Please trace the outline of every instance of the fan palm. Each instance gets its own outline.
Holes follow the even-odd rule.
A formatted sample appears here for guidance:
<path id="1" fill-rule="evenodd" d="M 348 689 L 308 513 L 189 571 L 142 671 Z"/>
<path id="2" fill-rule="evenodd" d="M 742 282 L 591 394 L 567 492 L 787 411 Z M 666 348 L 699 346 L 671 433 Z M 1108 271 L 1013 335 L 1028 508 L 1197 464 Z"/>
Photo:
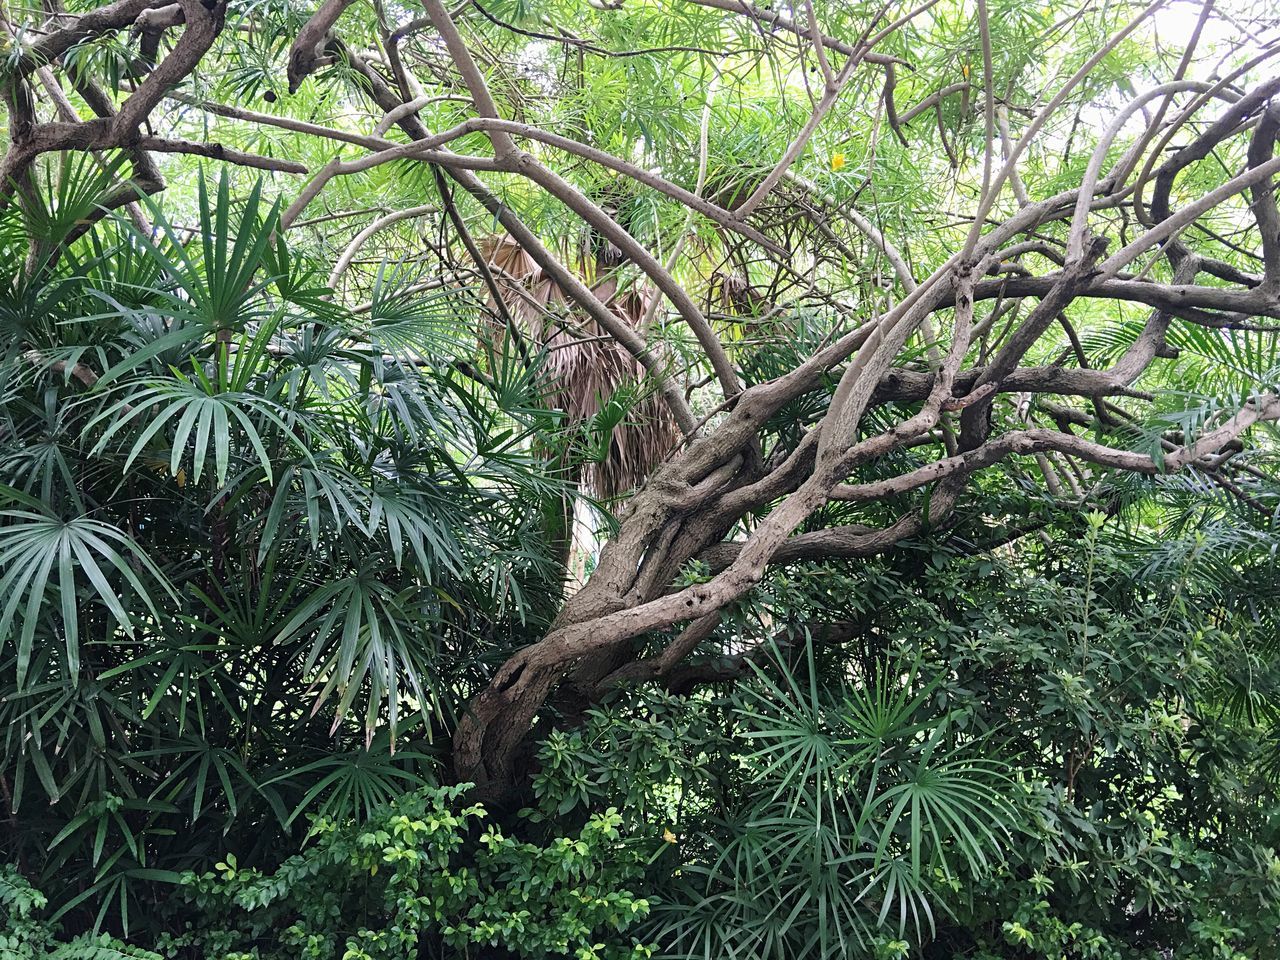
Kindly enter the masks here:
<path id="1" fill-rule="evenodd" d="M 30 828 L 4 839 L 5 852 L 34 865 L 63 914 L 89 910 L 91 922 L 130 926 L 153 884 L 169 881 L 217 836 L 237 837 L 262 850 L 308 814 L 364 815 L 402 789 L 432 780 L 436 736 L 495 659 L 552 615 L 545 584 L 559 582 L 540 523 L 521 512 L 519 502 L 562 497 L 528 438 L 555 427 L 534 379 L 494 372 L 478 379 L 459 373 L 459 340 L 439 336 L 440 317 L 463 324 L 473 315 L 463 298 L 428 292 L 362 318 L 328 299 L 318 273 L 277 234 L 278 211 L 256 187 L 234 202 L 226 175 L 196 193 L 198 231 L 180 231 L 152 204 L 153 231 L 107 218 L 79 239 L 66 240 L 80 212 L 113 183 L 92 168 L 41 216 L 6 206 L 5 223 L 24 216 L 23 235 L 52 238 L 63 256 L 26 258 L 24 275 L 0 304 L 5 394 L 0 430 L 0 693 L 6 804 Z M 206 825 L 218 827 L 181 852 L 168 839 Z"/>

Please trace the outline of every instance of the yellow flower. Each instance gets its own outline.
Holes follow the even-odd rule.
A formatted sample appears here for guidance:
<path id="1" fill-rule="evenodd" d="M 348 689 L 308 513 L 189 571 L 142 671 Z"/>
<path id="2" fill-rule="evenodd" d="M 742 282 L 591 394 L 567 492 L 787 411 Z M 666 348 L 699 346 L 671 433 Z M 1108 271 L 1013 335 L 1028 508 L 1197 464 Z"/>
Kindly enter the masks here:
<path id="1" fill-rule="evenodd" d="M 846 156 L 842 153 L 837 153 L 832 155 L 830 161 L 831 169 L 834 171 L 839 171 L 846 165 Z"/>
<path id="2" fill-rule="evenodd" d="M 675 843 L 677 839 L 676 835 L 668 828 L 664 828 L 662 836 L 663 840 L 668 843 Z"/>

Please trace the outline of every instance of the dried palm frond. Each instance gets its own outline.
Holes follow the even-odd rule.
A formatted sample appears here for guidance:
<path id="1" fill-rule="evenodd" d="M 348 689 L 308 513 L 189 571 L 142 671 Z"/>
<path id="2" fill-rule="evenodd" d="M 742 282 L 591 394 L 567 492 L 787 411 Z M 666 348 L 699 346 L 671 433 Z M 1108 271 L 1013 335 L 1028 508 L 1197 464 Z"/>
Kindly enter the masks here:
<path id="1" fill-rule="evenodd" d="M 641 384 L 643 371 L 638 362 L 587 315 L 570 307 L 561 288 L 550 279 L 514 239 L 504 235 L 492 235 L 481 243 L 506 307 L 521 334 L 545 354 L 552 401 L 564 412 L 570 425 L 581 425 L 597 417 L 607 403 L 624 398 L 623 389 Z M 585 470 L 584 482 L 594 495 L 608 499 L 618 497 L 637 487 L 671 448 L 678 435 L 676 425 L 655 391 L 641 389 L 633 398 L 627 397 L 627 415 L 610 433 L 607 452 Z M 616 276 L 600 263 L 581 258 L 579 269 L 587 283 L 602 274 L 592 289 L 622 319 L 633 326 L 640 326 L 655 292 L 645 286 L 619 291 Z"/>

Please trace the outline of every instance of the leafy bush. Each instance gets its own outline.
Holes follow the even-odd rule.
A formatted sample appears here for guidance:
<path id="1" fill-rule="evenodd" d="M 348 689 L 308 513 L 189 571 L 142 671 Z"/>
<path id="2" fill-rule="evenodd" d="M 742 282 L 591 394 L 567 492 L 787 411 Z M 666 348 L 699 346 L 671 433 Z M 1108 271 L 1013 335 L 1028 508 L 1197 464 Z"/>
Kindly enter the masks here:
<path id="1" fill-rule="evenodd" d="M 538 810 L 548 819 L 621 800 L 634 830 L 669 836 L 646 881 L 658 901 L 645 933 L 669 955 L 698 958 L 819 956 L 1127 960 L 1266 960 L 1280 922 L 1280 817 L 1271 729 L 1277 679 L 1270 627 L 1222 601 L 1225 584 L 1193 564 L 1179 564 L 1164 577 L 1142 572 L 1130 542 L 1095 517 L 1074 541 L 1011 560 L 932 553 L 912 565 L 831 567 L 812 577 L 782 576 L 788 612 L 801 623 L 840 623 L 818 641 L 802 632 L 725 690 L 681 698 L 642 687 L 624 691 L 579 728 L 555 733 L 541 747 Z"/>
<path id="2" fill-rule="evenodd" d="M 41 918 L 40 914 L 47 905 L 47 898 L 9 865 L 0 869 L 0 956 L 7 960 L 163 960 L 158 953 L 127 945 L 107 934 L 82 934 L 69 941 L 61 942 L 56 938 L 56 926 Z"/>
<path id="3" fill-rule="evenodd" d="M 153 952 L 128 946 L 105 935 L 57 943 L 54 924 L 37 919 L 47 900 L 11 869 L 0 877 L 0 947 L 6 960 L 115 960 L 184 956 L 223 960 L 324 960 L 393 960 L 432 956 L 469 956 L 479 947 L 497 948 L 514 957 L 568 956 L 580 960 L 640 960 L 651 955 L 650 948 L 622 934 L 648 915 L 650 903 L 626 891 L 642 869 L 619 831 L 622 818 L 614 809 L 590 817 L 575 837 L 556 837 L 543 844 L 521 842 L 505 834 L 480 806 L 463 802 L 465 786 L 417 790 L 400 798 L 363 823 L 316 819 L 306 848 L 269 872 L 240 866 L 232 854 L 208 873 L 183 875 L 173 900 L 155 908 L 182 931 L 160 936 Z"/>

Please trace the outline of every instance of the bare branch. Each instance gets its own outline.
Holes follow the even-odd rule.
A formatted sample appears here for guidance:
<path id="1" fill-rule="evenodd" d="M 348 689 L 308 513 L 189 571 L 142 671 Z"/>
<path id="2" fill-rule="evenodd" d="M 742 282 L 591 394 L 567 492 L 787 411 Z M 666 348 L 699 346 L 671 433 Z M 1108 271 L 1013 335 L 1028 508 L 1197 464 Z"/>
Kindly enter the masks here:
<path id="1" fill-rule="evenodd" d="M 298 162 L 239 151 L 214 142 L 195 141 L 148 136 L 138 138 L 137 145 L 142 150 L 163 153 L 180 153 L 199 156 L 257 169 L 296 174 L 307 174 L 307 167 Z"/>

